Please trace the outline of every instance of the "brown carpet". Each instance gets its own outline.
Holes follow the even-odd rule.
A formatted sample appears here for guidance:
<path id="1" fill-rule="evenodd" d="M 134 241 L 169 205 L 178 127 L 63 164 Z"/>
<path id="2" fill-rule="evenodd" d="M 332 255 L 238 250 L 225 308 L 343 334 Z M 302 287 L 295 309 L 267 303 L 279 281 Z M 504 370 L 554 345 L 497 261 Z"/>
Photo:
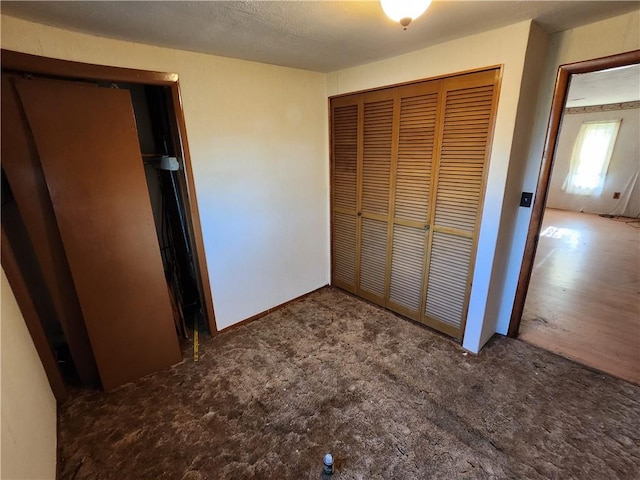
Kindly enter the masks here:
<path id="1" fill-rule="evenodd" d="M 455 343 L 418 325 L 334 289 L 325 288 L 261 319 L 203 342 L 200 363 L 190 360 L 109 393 L 78 391 L 59 409 L 59 470 L 61 479 L 321 479 L 323 454 L 331 451 L 336 459 L 336 479 L 462 479 L 521 478 L 594 479 L 637 478 L 640 471 L 640 387 L 598 373 L 524 343 L 506 338 L 496 338 L 477 356 L 467 354 Z"/>

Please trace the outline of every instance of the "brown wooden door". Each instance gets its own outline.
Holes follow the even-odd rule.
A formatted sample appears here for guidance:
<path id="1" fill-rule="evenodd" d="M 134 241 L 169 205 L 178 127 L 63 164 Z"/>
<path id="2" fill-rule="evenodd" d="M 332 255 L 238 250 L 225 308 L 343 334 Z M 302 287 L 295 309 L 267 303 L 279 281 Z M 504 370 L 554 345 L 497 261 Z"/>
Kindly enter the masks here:
<path id="1" fill-rule="evenodd" d="M 130 96 L 127 91 L 57 81 L 25 79 L 15 82 L 37 148 L 59 229 L 104 388 L 109 389 L 176 363 L 181 357 L 173 320 L 145 178 Z"/>
<path id="2" fill-rule="evenodd" d="M 358 163 L 358 104 L 353 102 L 346 103 L 334 102 L 332 110 L 332 204 L 332 276 L 334 284 L 356 294 L 357 286 L 357 221 L 358 197 L 357 193 Z"/>
<path id="3" fill-rule="evenodd" d="M 425 261 L 426 247 L 431 221 L 430 214 L 432 171 L 437 152 L 437 138 L 439 130 L 437 119 L 441 81 L 435 80 L 399 89 L 399 116 L 398 149 L 393 178 L 394 184 L 392 211 L 393 222 L 389 301 L 388 308 L 416 320 L 421 320 L 421 313 L 423 302 Z"/>
<path id="4" fill-rule="evenodd" d="M 480 218 L 497 99 L 498 69 L 443 80 L 440 152 L 438 157 L 434 179 L 434 199 L 432 207 L 432 227 L 430 231 L 426 298 L 424 314 L 424 322 L 456 338 L 462 339 L 468 304 Z"/>
<path id="5" fill-rule="evenodd" d="M 367 299 L 386 306 L 388 287 L 388 237 L 390 204 L 390 178 L 392 171 L 392 159 L 394 123 L 394 92 L 383 91 L 367 94 L 363 102 L 361 206 L 359 212 L 361 216 L 360 225 L 359 275 L 358 294 Z"/>
<path id="6" fill-rule="evenodd" d="M 82 384 L 88 386 L 99 385 L 100 380 L 66 257 L 37 152 L 12 79 L 19 77 L 3 73 L 1 95 L 2 110 L 1 149 L 2 167 L 9 183 L 30 243 L 45 284 L 52 301 L 55 317 L 61 326 L 75 366 Z"/>

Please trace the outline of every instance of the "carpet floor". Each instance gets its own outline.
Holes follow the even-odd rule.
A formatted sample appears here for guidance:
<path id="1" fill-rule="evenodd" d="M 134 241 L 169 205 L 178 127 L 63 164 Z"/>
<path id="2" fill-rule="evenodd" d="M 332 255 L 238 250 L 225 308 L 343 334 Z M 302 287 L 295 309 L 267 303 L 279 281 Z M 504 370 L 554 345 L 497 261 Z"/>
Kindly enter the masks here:
<path id="1" fill-rule="evenodd" d="M 59 479 L 321 479 L 323 454 L 330 452 L 335 456 L 335 479 L 491 479 L 506 478 L 539 479 L 636 479 L 640 473 L 640 387 L 594 371 L 517 340 L 497 336 L 477 355 L 467 354 L 452 340 L 328 286 L 257 321 L 201 342 L 199 363 L 187 358 L 182 363 L 109 392 L 77 391 L 59 408 Z"/>

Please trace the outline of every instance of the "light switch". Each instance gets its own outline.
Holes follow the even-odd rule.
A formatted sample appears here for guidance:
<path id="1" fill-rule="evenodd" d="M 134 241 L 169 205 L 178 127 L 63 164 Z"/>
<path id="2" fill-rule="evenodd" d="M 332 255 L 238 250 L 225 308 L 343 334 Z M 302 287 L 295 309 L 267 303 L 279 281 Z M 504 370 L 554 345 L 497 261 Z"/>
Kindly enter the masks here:
<path id="1" fill-rule="evenodd" d="M 533 194 L 532 192 L 522 192 L 520 203 L 520 206 L 523 207 L 530 208 L 531 206 Z"/>

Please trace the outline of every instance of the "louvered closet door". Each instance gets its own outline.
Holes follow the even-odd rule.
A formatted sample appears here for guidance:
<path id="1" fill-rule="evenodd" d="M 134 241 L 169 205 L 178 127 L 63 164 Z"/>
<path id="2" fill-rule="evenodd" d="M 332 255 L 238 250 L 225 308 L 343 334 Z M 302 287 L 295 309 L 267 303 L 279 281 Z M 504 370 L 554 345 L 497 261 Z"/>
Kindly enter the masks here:
<path id="1" fill-rule="evenodd" d="M 495 110 L 498 70 L 493 70 L 332 99 L 333 217 L 333 278 L 334 284 L 457 338 L 462 337 L 468 301 L 489 148 Z"/>
<path id="2" fill-rule="evenodd" d="M 387 294 L 389 205 L 394 109 L 394 93 L 378 92 L 373 94 L 367 94 L 363 102 L 362 175 L 359 266 L 359 295 L 381 305 L 385 305 Z"/>
<path id="3" fill-rule="evenodd" d="M 333 284 L 356 294 L 357 206 L 357 187 L 358 105 L 351 99 L 345 104 L 339 100 L 332 102 L 332 214 L 332 270 Z"/>
<path id="4" fill-rule="evenodd" d="M 441 81 L 434 81 L 423 84 L 401 88 L 399 99 L 399 123 L 397 157 L 395 166 L 392 241 L 390 284 L 388 307 L 415 320 L 420 320 L 423 301 L 423 293 L 426 245 L 430 223 L 429 212 L 435 136 L 437 128 L 438 97 Z"/>
<path id="5" fill-rule="evenodd" d="M 479 221 L 487 162 L 493 123 L 496 84 L 498 71 L 494 70 L 443 80 L 443 97 L 444 105 L 440 156 L 436 171 L 434 217 L 430 237 L 425 315 L 425 322 L 444 332 L 457 338 L 461 338 L 466 315 Z"/>

